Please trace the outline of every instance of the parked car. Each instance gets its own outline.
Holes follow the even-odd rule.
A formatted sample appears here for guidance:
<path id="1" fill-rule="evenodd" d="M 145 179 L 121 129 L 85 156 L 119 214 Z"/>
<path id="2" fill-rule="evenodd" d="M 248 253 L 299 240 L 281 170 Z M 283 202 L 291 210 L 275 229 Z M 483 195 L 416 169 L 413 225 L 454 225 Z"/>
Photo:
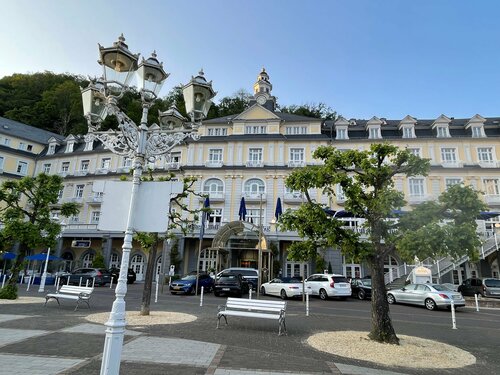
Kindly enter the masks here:
<path id="1" fill-rule="evenodd" d="M 216 279 L 220 276 L 226 273 L 234 273 L 241 274 L 243 278 L 244 279 L 249 283 L 253 290 L 257 290 L 258 280 L 258 272 L 256 269 L 252 268 L 235 267 L 231 267 L 224 270 L 220 272 L 216 275 Z"/>
<path id="2" fill-rule="evenodd" d="M 366 278 L 356 278 L 351 280 L 351 285 L 352 297 L 359 298 L 357 299 L 363 300 L 367 298 L 371 298 L 372 289 L 372 285 L 371 281 L 373 280 Z"/>
<path id="3" fill-rule="evenodd" d="M 131 268 L 128 268 L 127 277 L 127 284 L 131 284 L 135 282 L 136 280 L 136 275 L 135 271 Z M 119 268 L 112 268 L 108 271 L 110 272 L 113 283 L 116 283 L 118 281 L 120 270 Z"/>
<path id="4" fill-rule="evenodd" d="M 410 284 L 400 289 L 391 290 L 387 292 L 387 299 L 390 304 L 400 303 L 424 306 L 429 310 L 434 310 L 441 307 L 450 307 L 452 299 L 456 308 L 465 306 L 465 301 L 462 295 L 458 292 L 453 291 L 441 284 L 429 284 Z"/>
<path id="5" fill-rule="evenodd" d="M 189 294 L 193 293 L 196 289 L 196 274 L 189 274 L 179 279 L 171 282 L 169 289 L 171 294 L 175 294 L 180 293 Z M 200 291 L 202 286 L 204 287 L 204 292 L 209 292 L 213 291 L 214 287 L 214 280 L 209 274 L 204 273 L 198 275 L 198 291 Z"/>
<path id="6" fill-rule="evenodd" d="M 239 273 L 232 273 L 226 272 L 218 275 L 215 281 L 214 290 L 214 296 L 229 295 L 235 295 L 239 297 L 249 292 L 249 282 L 243 278 L 243 276 Z"/>
<path id="7" fill-rule="evenodd" d="M 105 269 L 89 268 L 80 268 L 76 269 L 70 273 L 65 273 L 60 276 L 60 285 L 67 284 L 69 279 L 69 284 L 72 284 L 85 286 L 88 279 L 88 285 L 91 286 L 94 282 L 94 286 L 98 285 L 103 286 L 111 281 L 111 275 L 109 271 Z"/>
<path id="8" fill-rule="evenodd" d="M 313 274 L 307 278 L 305 282 L 306 288 L 310 288 L 312 295 L 317 295 L 323 300 L 324 300 L 330 297 L 338 297 L 342 299 L 346 299 L 348 297 L 352 294 L 351 290 L 351 286 L 346 277 L 342 275 L 332 274 Z"/>
<path id="9" fill-rule="evenodd" d="M 495 297 L 500 298 L 500 280 L 493 278 L 468 278 L 458 287 L 458 291 L 462 293 L 462 295 L 467 296 L 472 296 L 476 294 L 479 294 L 484 297 Z"/>
<path id="10" fill-rule="evenodd" d="M 262 284 L 260 290 L 262 295 L 272 295 L 279 296 L 284 299 L 302 296 L 303 292 L 304 286 L 301 280 L 297 278 L 289 277 L 279 277 L 281 278 L 276 278 L 268 282 Z"/>

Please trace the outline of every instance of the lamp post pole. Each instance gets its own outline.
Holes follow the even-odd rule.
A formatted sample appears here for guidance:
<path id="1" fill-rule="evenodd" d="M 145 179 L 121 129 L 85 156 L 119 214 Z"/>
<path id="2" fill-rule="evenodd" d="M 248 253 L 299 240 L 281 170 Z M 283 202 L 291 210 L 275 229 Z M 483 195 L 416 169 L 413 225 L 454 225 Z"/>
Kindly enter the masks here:
<path id="1" fill-rule="evenodd" d="M 42 275 L 41 278 L 39 287 L 38 292 L 44 292 L 45 282 L 46 284 L 47 272 L 48 264 L 50 257 L 50 253 L 51 249 L 52 248 L 48 247 L 46 258 L 44 266 L 44 270 Z M 60 224 L 61 228 L 61 232 L 63 231 L 65 226 L 64 222 Z M 59 239 L 62 233 L 60 233 L 55 239 Z"/>
<path id="2" fill-rule="evenodd" d="M 159 93 L 164 82 L 168 76 L 154 51 L 149 59 L 137 64 L 139 56 L 130 52 L 122 34 L 112 47 L 105 48 L 99 45 L 100 58 L 99 63 L 103 68 L 104 76 L 98 80 L 91 81 L 88 87 L 82 90 L 82 97 L 84 113 L 88 123 L 88 133 L 85 138 L 86 142 L 100 141 L 107 149 L 116 154 L 133 158 L 133 171 L 132 188 L 122 250 L 122 256 L 119 276 L 115 291 L 115 297 L 109 319 L 106 323 L 106 335 L 100 375 L 119 375 L 120 361 L 126 323 L 125 314 L 125 298 L 127 291 L 127 274 L 134 231 L 136 227 L 135 216 L 139 188 L 145 161 L 153 161 L 162 156 L 169 154 L 174 147 L 191 137 L 194 141 L 200 139 L 197 131 L 203 118 L 205 118 L 211 105 L 211 100 L 216 94 L 212 88 L 211 82 L 207 82 L 202 71 L 182 88 L 189 121 L 180 113 L 174 105 L 168 110 L 159 114 L 160 125 L 154 124 L 148 127 L 147 121 L 149 109 Z M 118 106 L 118 101 L 129 88 L 131 73 L 136 73 L 143 108 L 141 121 L 138 127 Z M 100 131 L 101 125 L 109 113 L 115 115 L 119 125 L 117 130 Z"/>

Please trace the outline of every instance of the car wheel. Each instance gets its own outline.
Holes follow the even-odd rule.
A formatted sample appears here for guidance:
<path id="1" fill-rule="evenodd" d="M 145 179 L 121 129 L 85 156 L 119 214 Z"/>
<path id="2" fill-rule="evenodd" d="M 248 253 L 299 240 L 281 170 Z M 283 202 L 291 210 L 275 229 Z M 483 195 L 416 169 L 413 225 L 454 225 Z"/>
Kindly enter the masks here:
<path id="1" fill-rule="evenodd" d="M 430 298 L 429 298 L 425 300 L 425 307 L 429 310 L 434 310 L 436 309 L 436 305 L 435 301 Z"/>
<path id="2" fill-rule="evenodd" d="M 320 289 L 319 294 L 319 296 L 321 300 L 325 300 L 329 298 L 328 297 L 327 293 L 325 289 Z"/>
<path id="3" fill-rule="evenodd" d="M 261 287 L 261 295 L 264 296 L 266 295 L 266 292 L 265 287 Z"/>
<path id="4" fill-rule="evenodd" d="M 358 299 L 363 300 L 366 298 L 366 294 L 364 290 L 359 290 L 357 295 L 358 297 Z"/>
<path id="5" fill-rule="evenodd" d="M 189 288 L 185 293 L 187 295 L 189 295 L 193 294 L 193 288 Z"/>
<path id="6" fill-rule="evenodd" d="M 395 298 L 392 294 L 388 294 L 387 296 L 387 300 L 389 304 L 394 304 L 396 303 L 396 299 Z"/>
<path id="7" fill-rule="evenodd" d="M 220 295 L 220 293 L 215 291 L 214 292 L 214 296 L 219 297 Z"/>
<path id="8" fill-rule="evenodd" d="M 283 288 L 280 293 L 280 295 L 281 299 L 285 300 L 287 299 L 287 295 L 285 290 Z"/>

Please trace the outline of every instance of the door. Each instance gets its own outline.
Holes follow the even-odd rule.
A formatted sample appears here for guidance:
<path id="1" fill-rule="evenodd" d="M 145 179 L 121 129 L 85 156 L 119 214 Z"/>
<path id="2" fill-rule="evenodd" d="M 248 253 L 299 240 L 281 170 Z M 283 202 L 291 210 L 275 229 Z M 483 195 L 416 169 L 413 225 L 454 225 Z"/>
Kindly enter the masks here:
<path id="1" fill-rule="evenodd" d="M 414 303 L 410 301 L 416 300 L 415 299 L 414 293 L 417 285 L 413 284 L 409 284 L 404 287 L 405 291 L 401 293 L 396 296 L 396 301 L 401 302 L 410 303 Z"/>
<path id="2" fill-rule="evenodd" d="M 136 281 L 142 281 L 144 278 L 144 258 L 141 254 L 137 254 L 135 255 L 134 255 L 131 261 L 130 268 L 132 268 L 136 273 Z"/>
<path id="3" fill-rule="evenodd" d="M 284 276 L 287 277 L 302 277 L 302 281 L 308 277 L 308 273 L 309 269 L 308 264 L 304 262 L 286 262 L 285 272 Z"/>
<path id="4" fill-rule="evenodd" d="M 344 267 L 344 275 L 349 279 L 361 278 L 361 265 L 359 264 L 345 264 Z"/>
<path id="5" fill-rule="evenodd" d="M 415 290 L 412 294 L 412 298 L 410 302 L 414 304 L 423 305 L 425 300 L 425 297 L 430 290 L 426 285 L 420 284 L 415 288 Z"/>

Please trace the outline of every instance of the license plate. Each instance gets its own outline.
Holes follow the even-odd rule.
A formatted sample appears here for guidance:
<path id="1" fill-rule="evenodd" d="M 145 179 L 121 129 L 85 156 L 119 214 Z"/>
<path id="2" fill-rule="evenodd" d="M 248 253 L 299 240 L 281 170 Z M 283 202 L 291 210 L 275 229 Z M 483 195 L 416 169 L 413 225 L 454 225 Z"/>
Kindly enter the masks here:
<path id="1" fill-rule="evenodd" d="M 183 288 L 181 287 L 177 286 L 173 288 L 176 290 L 179 290 Z"/>
<path id="2" fill-rule="evenodd" d="M 348 284 L 343 283 L 345 284 L 343 284 L 341 283 L 336 285 L 341 288 L 347 288 Z"/>
<path id="3" fill-rule="evenodd" d="M 230 288 L 222 288 L 222 291 L 230 291 Z"/>
<path id="4" fill-rule="evenodd" d="M 461 297 L 456 295 L 451 296 L 454 298 L 452 299 L 461 299 Z"/>

